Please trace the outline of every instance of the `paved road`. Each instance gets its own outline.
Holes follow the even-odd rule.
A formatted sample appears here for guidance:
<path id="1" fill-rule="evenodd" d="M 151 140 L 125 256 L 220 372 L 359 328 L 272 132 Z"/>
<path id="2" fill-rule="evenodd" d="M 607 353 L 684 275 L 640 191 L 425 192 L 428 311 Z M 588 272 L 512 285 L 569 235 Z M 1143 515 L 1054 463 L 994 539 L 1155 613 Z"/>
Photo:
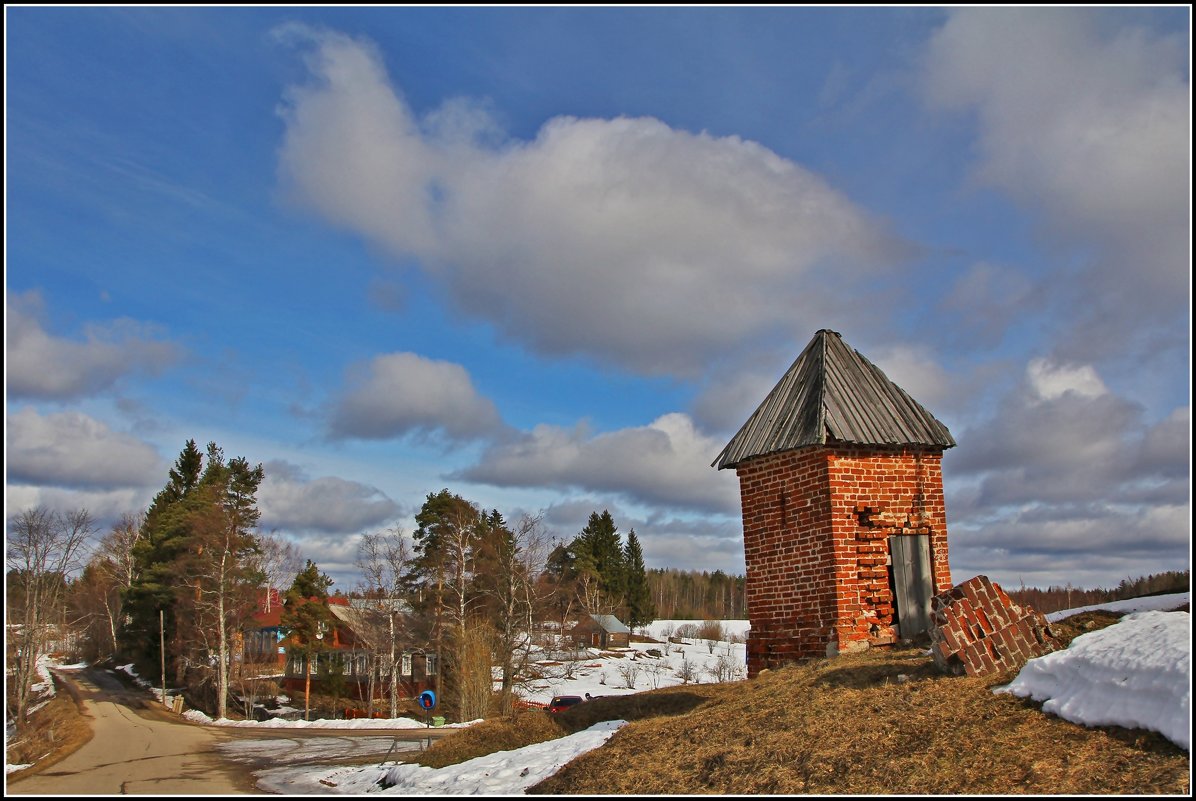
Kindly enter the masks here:
<path id="1" fill-rule="evenodd" d="M 142 692 L 126 688 L 118 679 L 100 669 L 73 674 L 91 719 L 94 737 L 75 753 L 37 773 L 7 783 L 8 794 L 69 795 L 135 794 L 176 795 L 263 794 L 255 785 L 254 773 L 287 765 L 337 764 L 359 764 L 380 759 L 400 737 L 399 747 L 416 751 L 429 734 L 421 730 L 380 734 L 377 730 L 351 731 L 313 730 L 232 729 L 194 725 L 172 714 Z"/>

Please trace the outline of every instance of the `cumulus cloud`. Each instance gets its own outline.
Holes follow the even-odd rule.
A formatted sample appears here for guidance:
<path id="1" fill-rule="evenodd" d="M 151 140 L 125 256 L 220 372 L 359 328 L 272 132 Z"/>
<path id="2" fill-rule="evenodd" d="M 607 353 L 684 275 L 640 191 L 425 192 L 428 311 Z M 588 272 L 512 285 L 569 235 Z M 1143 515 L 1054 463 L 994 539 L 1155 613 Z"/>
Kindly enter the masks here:
<path id="1" fill-rule="evenodd" d="M 412 434 L 420 436 L 439 435 L 451 441 L 458 442 L 500 433 L 505 428 L 493 403 L 478 393 L 467 371 L 458 364 L 425 358 L 413 353 L 393 353 L 377 356 L 367 364 L 358 365 L 350 370 L 349 387 L 333 405 L 329 422 L 330 434 L 336 438 L 387 439 Z"/>
<path id="2" fill-rule="evenodd" d="M 265 477 L 259 489 L 258 498 L 261 515 L 260 528 L 264 530 L 278 529 L 289 534 L 304 532 L 319 534 L 352 534 L 384 525 L 400 514 L 401 508 L 379 489 L 359 482 L 328 476 L 311 479 L 300 467 L 284 461 L 271 461 L 264 465 Z"/>
<path id="3" fill-rule="evenodd" d="M 963 579 L 982 572 L 1000 580 L 1040 586 L 1053 583 L 1064 569 L 1076 586 L 1106 586 L 1121 579 L 1159 571 L 1167 565 L 1186 564 L 1190 532 L 1190 408 L 1184 405 L 1156 425 L 1146 425 L 1142 406 L 1112 394 L 1092 365 L 1037 359 L 1028 362 L 1023 381 L 1000 402 L 993 417 L 958 434 L 959 447 L 947 453 L 944 462 L 952 543 L 952 567 Z"/>
<path id="4" fill-rule="evenodd" d="M 1103 26 L 1106 12 L 1070 9 L 971 9 L 955 9 L 930 42 L 924 78 L 930 99 L 941 106 L 974 112 L 978 121 L 978 181 L 1001 190 L 1034 213 L 1043 233 L 1064 249 L 1055 254 L 1060 266 L 1044 291 L 1065 301 L 1074 322 L 1064 333 L 1059 353 L 1072 359 L 1094 359 L 1119 339 L 1137 339 L 1140 346 L 1170 327 L 1188 307 L 1190 256 L 1190 98 L 1188 42 L 1181 34 L 1163 35 L 1130 25 Z"/>
<path id="5" fill-rule="evenodd" d="M 501 333 L 547 355 L 582 354 L 644 373 L 696 374 L 715 355 L 792 326 L 795 318 L 821 317 L 832 300 L 815 279 L 833 269 L 836 298 L 878 267 L 907 255 L 908 248 L 816 174 L 752 141 L 677 130 L 653 118 L 583 119 L 559 116 L 546 122 L 532 141 L 503 140 L 483 108 L 458 98 L 419 120 L 390 81 L 373 44 L 337 33 L 289 27 L 287 38 L 305 42 L 311 82 L 288 89 L 281 113 L 287 127 L 279 161 L 280 179 L 290 196 L 332 222 L 355 231 L 405 257 L 413 256 L 466 313 L 493 323 Z"/>
<path id="6" fill-rule="evenodd" d="M 580 425 L 572 430 L 550 425 L 538 425 L 532 432 L 514 440 L 492 444 L 483 453 L 478 463 L 451 477 L 503 487 L 545 487 L 614 493 L 628 500 L 654 506 L 733 513 L 739 510 L 738 486 L 733 475 L 713 470 L 709 466 L 726 442 L 701 434 L 687 415 L 670 412 L 648 425 L 593 435 Z"/>
<path id="7" fill-rule="evenodd" d="M 96 490 L 146 487 L 154 485 L 166 475 L 166 466 L 155 448 L 131 435 L 113 430 L 104 423 L 79 412 L 65 412 L 43 416 L 28 406 L 8 416 L 6 441 L 8 481 L 61 488 Z"/>
<path id="8" fill-rule="evenodd" d="M 120 320 L 104 325 L 94 324 L 84 328 L 84 341 L 74 341 L 50 335 L 44 328 L 44 301 L 37 292 L 9 296 L 6 304 L 7 328 L 6 370 L 8 391 L 11 397 L 56 400 L 69 400 L 96 394 L 112 388 L 124 376 L 141 373 L 155 375 L 176 362 L 182 354 L 178 346 L 157 339 L 151 327 L 128 320 Z"/>
<path id="9" fill-rule="evenodd" d="M 1190 428 L 1184 412 L 1178 411 L 1155 428 L 1145 425 L 1142 406 L 1110 393 L 1091 365 L 1060 365 L 1037 358 L 1028 364 L 1024 381 L 1000 403 L 994 416 L 957 436 L 960 447 L 950 454 L 949 469 L 957 474 L 980 477 L 979 507 L 987 507 L 1033 503 L 1115 502 L 1141 501 L 1143 487 L 1168 487 L 1172 498 L 1186 487 L 1187 453 L 1162 441 Z"/>
<path id="10" fill-rule="evenodd" d="M 956 582 L 983 573 L 1007 587 L 1052 585 L 1069 581 L 1076 587 L 1114 587 L 1120 580 L 1190 565 L 1190 508 L 1185 503 L 1138 510 L 1098 504 L 1065 510 L 1034 507 L 996 522 L 978 526 L 962 525 L 951 527 L 951 566 Z"/>
<path id="11" fill-rule="evenodd" d="M 126 514 L 147 508 L 158 488 L 127 488 L 106 490 L 78 489 L 67 489 L 51 486 L 37 486 L 10 482 L 6 484 L 6 510 L 10 515 L 21 510 L 43 507 L 61 512 L 84 509 L 89 512 L 96 524 L 101 536 Z"/>
<path id="12" fill-rule="evenodd" d="M 1108 394 L 1108 390 L 1092 365 L 1059 364 L 1045 358 L 1035 358 L 1028 363 L 1027 370 L 1028 385 L 1033 393 L 1041 400 L 1055 400 L 1070 392 L 1081 398 L 1092 399 Z"/>

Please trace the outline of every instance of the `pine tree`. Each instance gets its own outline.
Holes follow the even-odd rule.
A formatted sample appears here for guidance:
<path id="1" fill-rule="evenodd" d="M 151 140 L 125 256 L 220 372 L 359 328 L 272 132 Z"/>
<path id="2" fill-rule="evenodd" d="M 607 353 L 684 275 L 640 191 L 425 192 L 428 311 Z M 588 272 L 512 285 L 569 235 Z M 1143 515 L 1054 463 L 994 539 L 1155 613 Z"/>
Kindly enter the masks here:
<path id="1" fill-rule="evenodd" d="M 121 637 L 122 650 L 132 658 L 143 675 L 157 675 L 161 662 L 159 629 L 163 622 L 172 635 L 173 648 L 169 649 L 167 663 L 180 665 L 175 676 L 181 673 L 174 602 L 177 590 L 177 562 L 185 551 L 189 535 L 188 515 L 192 510 L 187 503 L 201 480 L 202 456 L 194 440 L 188 440 L 169 474 L 169 482 L 155 496 L 146 514 L 140 538 L 133 549 L 134 577 L 126 591 L 125 608 L 128 618 Z"/>
<path id="2" fill-rule="evenodd" d="M 261 465 L 252 468 L 243 457 L 226 462 L 220 447 L 210 442 L 205 457 L 189 439 L 169 473 L 169 480 L 150 505 L 132 554 L 132 577 L 125 595 L 125 610 L 129 618 L 121 639 L 123 648 L 146 674 L 157 674 L 163 661 L 173 667 L 176 684 L 185 678 L 185 665 L 216 665 L 217 707 L 223 710 L 233 636 L 251 609 L 249 600 L 261 579 L 249 562 L 258 547 L 253 533 L 259 517 L 255 495 L 265 474 Z M 165 661 L 161 658 L 159 628 L 164 624 L 170 637 Z"/>
<path id="3" fill-rule="evenodd" d="M 328 606 L 328 590 L 334 582 L 327 576 L 320 573 L 318 567 L 311 560 L 307 560 L 306 567 L 296 575 L 295 580 L 284 596 L 284 606 L 281 616 L 281 627 L 287 638 L 288 663 L 305 672 L 305 704 L 304 719 L 308 720 L 310 707 L 310 681 L 314 660 L 318 663 L 320 653 L 329 649 L 330 639 L 327 635 L 331 631 L 333 618 Z"/>
<path id="4" fill-rule="evenodd" d="M 629 533 L 624 553 L 627 593 L 627 625 L 632 628 L 643 626 L 653 621 L 656 616 L 656 610 L 651 598 L 641 546 L 633 528 Z"/>

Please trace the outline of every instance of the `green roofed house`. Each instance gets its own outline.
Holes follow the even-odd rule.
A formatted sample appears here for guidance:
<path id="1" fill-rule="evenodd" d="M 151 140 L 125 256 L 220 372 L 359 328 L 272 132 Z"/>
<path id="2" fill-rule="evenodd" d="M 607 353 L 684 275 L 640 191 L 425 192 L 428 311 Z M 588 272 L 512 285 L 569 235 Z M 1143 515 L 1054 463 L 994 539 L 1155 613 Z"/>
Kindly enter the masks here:
<path id="1" fill-rule="evenodd" d="M 630 629 L 613 615 L 589 615 L 584 618 L 569 632 L 577 645 L 585 647 L 593 647 L 603 649 L 614 647 L 629 647 Z"/>

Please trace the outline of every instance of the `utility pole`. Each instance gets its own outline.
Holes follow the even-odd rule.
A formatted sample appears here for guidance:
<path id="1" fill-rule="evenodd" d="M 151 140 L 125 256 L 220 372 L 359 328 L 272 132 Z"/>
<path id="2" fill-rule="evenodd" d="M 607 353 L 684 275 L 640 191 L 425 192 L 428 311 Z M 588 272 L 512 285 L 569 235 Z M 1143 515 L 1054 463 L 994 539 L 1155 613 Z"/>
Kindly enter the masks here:
<path id="1" fill-rule="evenodd" d="M 167 702 L 166 694 L 165 671 L 164 627 L 164 610 L 160 609 L 160 646 L 161 668 L 162 694 L 162 702 L 165 706 Z"/>

